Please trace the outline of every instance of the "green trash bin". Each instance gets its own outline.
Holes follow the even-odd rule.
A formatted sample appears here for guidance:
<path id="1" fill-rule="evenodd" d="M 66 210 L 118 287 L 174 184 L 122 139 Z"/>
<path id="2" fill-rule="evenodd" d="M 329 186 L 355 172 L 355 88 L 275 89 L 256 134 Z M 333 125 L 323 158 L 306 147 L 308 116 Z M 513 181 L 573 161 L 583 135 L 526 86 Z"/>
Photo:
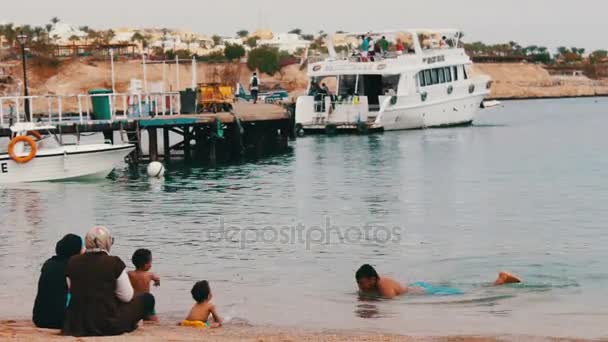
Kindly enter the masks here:
<path id="1" fill-rule="evenodd" d="M 188 89 L 179 92 L 180 94 L 181 114 L 197 114 L 197 92 L 193 89 L 188 88 Z"/>
<path id="2" fill-rule="evenodd" d="M 95 120 L 112 120 L 112 113 L 110 103 L 110 96 L 92 96 L 91 98 L 93 110 L 92 117 Z M 90 96 L 91 95 L 113 94 L 112 90 L 106 89 L 93 89 L 88 92 Z"/>

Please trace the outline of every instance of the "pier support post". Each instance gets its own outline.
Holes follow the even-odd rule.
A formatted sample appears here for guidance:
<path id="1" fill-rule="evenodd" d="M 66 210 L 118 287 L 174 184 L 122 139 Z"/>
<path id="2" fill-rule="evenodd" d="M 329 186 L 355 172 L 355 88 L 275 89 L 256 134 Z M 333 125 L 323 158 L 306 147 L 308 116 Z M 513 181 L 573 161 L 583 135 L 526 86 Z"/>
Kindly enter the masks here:
<path id="1" fill-rule="evenodd" d="M 192 137 L 191 136 L 190 127 L 186 126 L 183 127 L 184 135 L 183 133 L 184 145 L 183 147 L 184 151 L 184 160 L 188 163 L 191 159 L 191 141 Z"/>
<path id="2" fill-rule="evenodd" d="M 212 134 L 209 139 L 209 162 L 211 166 L 216 166 L 217 158 L 217 153 L 216 149 L 217 145 L 217 137 L 213 134 Z"/>
<path id="3" fill-rule="evenodd" d="M 228 139 L 229 143 L 230 158 L 235 160 L 242 161 L 245 154 L 244 137 L 245 132 L 242 123 L 239 118 L 235 116 L 234 122 L 231 128 L 230 139 Z"/>
<path id="4" fill-rule="evenodd" d="M 164 159 L 166 162 L 170 161 L 171 155 L 170 137 L 169 132 L 170 132 L 168 128 L 163 128 L 163 147 Z"/>
<path id="5" fill-rule="evenodd" d="M 288 109 L 289 119 L 287 130 L 288 134 L 290 140 L 295 141 L 297 133 L 295 129 L 296 121 L 295 114 L 296 110 L 296 106 L 295 103 L 288 105 Z"/>
<path id="6" fill-rule="evenodd" d="M 158 141 L 157 128 L 148 128 L 149 144 L 149 153 L 150 161 L 158 161 Z"/>

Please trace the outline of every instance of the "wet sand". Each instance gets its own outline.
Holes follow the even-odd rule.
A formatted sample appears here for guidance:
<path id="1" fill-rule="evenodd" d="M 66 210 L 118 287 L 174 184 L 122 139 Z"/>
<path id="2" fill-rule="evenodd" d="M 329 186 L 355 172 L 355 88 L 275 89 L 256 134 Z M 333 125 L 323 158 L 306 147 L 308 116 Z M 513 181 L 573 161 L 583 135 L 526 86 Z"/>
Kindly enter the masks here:
<path id="1" fill-rule="evenodd" d="M 383 334 L 372 334 L 368 332 L 327 330 L 319 331 L 304 329 L 292 329 L 268 327 L 230 326 L 218 329 L 208 329 L 204 330 L 180 327 L 166 323 L 141 325 L 139 329 L 133 333 L 115 337 L 93 338 L 77 338 L 61 336 L 57 330 L 38 329 L 29 321 L 19 321 L 9 320 L 0 322 L 0 341 L 45 341 L 49 340 L 66 341 L 105 341 L 109 342 L 128 341 L 219 341 L 223 342 L 242 341 L 347 341 L 358 342 L 381 341 L 385 342 L 400 341 L 431 341 L 464 342 L 524 341 L 586 341 L 578 339 L 569 339 L 534 336 L 509 335 L 505 336 L 414 336 Z"/>

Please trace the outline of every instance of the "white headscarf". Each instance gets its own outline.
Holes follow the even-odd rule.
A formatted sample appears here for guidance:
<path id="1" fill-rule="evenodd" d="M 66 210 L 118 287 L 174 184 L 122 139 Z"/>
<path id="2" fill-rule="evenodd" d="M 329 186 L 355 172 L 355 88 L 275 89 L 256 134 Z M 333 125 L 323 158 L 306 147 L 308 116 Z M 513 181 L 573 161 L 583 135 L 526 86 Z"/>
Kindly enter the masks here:
<path id="1" fill-rule="evenodd" d="M 96 226 L 87 233 L 85 240 L 85 246 L 88 254 L 89 253 L 104 252 L 109 253 L 113 244 L 113 239 L 110 232 L 106 227 L 100 226 Z"/>

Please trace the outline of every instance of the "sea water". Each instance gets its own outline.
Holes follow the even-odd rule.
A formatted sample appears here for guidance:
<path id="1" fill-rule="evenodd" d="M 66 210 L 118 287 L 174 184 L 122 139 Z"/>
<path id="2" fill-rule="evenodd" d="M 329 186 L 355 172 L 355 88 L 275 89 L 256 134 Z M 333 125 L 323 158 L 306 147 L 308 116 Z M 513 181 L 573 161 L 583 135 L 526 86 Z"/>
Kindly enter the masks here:
<path id="1" fill-rule="evenodd" d="M 153 289 L 161 319 L 182 320 L 192 303 L 189 292 L 195 281 L 209 279 L 219 312 L 239 323 L 320 329 L 352 329 L 417 335 L 466 334 L 531 334 L 547 336 L 608 337 L 608 260 L 608 99 L 584 99 L 505 102 L 503 107 L 482 111 L 473 127 L 396 132 L 365 136 L 307 137 L 296 140 L 290 153 L 258 161 L 209 169 L 170 163 L 165 180 L 148 180 L 143 167 L 138 173 L 123 167 L 101 182 L 38 183 L 0 188 L 0 319 L 29 318 L 41 265 L 54 251 L 55 242 L 68 232 L 83 234 L 94 225 L 103 224 L 112 230 L 117 241 L 112 251 L 130 265 L 131 254 L 139 247 L 153 251 L 153 271 L 161 275 L 161 287 Z M 408 296 L 393 300 L 363 301 L 357 297 L 354 273 L 363 262 L 375 265 L 380 273 L 407 283 L 419 281 L 461 289 L 463 296 Z M 525 284 L 502 287 L 490 286 L 500 270 L 509 270 L 523 277 Z"/>

